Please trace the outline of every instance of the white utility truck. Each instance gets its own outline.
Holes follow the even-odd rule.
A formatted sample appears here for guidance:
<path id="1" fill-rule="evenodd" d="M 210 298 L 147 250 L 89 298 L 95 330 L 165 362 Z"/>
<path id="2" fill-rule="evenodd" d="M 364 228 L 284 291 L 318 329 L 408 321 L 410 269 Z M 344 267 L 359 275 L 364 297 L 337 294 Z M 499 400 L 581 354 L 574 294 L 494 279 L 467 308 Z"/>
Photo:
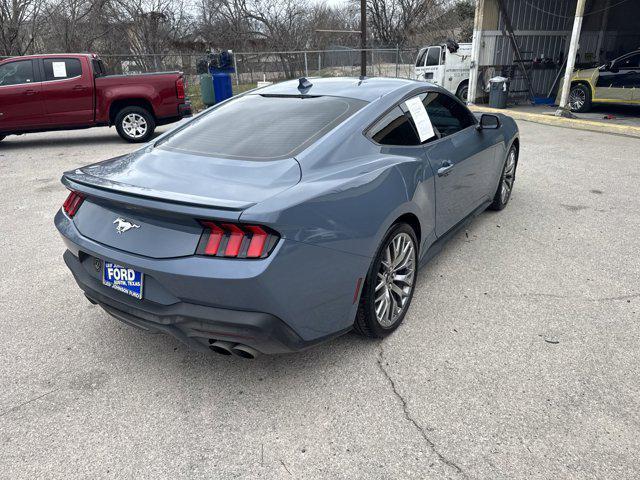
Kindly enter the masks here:
<path id="1" fill-rule="evenodd" d="M 438 85 L 453 93 L 464 102 L 467 103 L 469 74 L 470 68 L 472 43 L 466 43 L 458 44 L 452 40 L 444 44 L 425 47 L 420 50 L 416 60 L 414 78 L 418 80 L 427 81 Z"/>

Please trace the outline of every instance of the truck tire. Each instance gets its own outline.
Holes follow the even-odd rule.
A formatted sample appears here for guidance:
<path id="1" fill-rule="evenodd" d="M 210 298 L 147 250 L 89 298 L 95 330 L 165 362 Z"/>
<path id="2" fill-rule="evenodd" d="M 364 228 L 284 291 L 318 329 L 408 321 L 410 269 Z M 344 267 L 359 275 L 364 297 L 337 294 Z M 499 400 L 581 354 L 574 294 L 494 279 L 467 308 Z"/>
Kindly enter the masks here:
<path id="1" fill-rule="evenodd" d="M 456 90 L 456 95 L 462 102 L 466 104 L 468 100 L 468 82 L 465 81 L 459 85 L 457 91 Z"/>
<path id="2" fill-rule="evenodd" d="M 148 141 L 151 137 L 155 129 L 155 120 L 153 116 L 147 109 L 137 106 L 128 106 L 119 111 L 116 116 L 115 123 L 116 129 L 121 138 L 130 143 L 142 143 Z"/>

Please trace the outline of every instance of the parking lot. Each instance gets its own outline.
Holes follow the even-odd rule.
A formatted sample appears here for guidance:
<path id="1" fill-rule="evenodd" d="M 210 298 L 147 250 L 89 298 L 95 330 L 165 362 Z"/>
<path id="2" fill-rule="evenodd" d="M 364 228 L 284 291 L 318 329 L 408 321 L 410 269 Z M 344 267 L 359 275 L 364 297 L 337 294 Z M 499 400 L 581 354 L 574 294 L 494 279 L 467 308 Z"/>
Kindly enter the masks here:
<path id="1" fill-rule="evenodd" d="M 400 330 L 381 343 L 350 334 L 299 354 L 245 360 L 191 352 L 174 339 L 140 332 L 115 320 L 86 300 L 62 261 L 63 245 L 53 225 L 53 216 L 67 195 L 59 180 L 62 171 L 133 150 L 109 128 L 9 137 L 0 144 L 0 249 L 0 345 L 0 478 L 457 478 L 492 479 L 537 478 L 634 478 L 640 469 L 640 211 L 639 139 L 520 122 L 522 151 L 513 197 L 505 211 L 483 213 L 422 271 L 412 306 Z"/>

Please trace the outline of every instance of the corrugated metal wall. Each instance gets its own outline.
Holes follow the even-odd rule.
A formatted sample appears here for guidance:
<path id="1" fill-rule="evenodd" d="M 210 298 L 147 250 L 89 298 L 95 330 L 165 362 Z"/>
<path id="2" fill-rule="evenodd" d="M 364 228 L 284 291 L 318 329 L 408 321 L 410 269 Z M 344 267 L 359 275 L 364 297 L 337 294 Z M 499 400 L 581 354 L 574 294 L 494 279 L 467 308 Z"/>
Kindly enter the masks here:
<path id="1" fill-rule="evenodd" d="M 503 0 L 516 35 L 518 44 L 524 59 L 553 59 L 556 65 L 547 64 L 548 69 L 538 65 L 526 64 L 536 96 L 547 96 L 561 66 L 570 42 L 577 0 Z M 640 47 L 640 0 L 630 0 L 622 4 L 615 0 L 587 0 L 585 16 L 576 63 L 603 62 Z M 497 74 L 512 77 L 511 89 L 517 91 L 527 90 L 519 69 L 513 68 L 515 55 L 508 38 L 503 34 L 505 25 L 496 0 L 484 0 L 482 41 L 479 64 L 481 72 L 479 83 L 485 84 L 488 79 Z M 528 97 L 523 91 L 521 97 Z"/>
<path id="2" fill-rule="evenodd" d="M 525 60 L 542 59 L 553 59 L 557 64 L 563 61 L 570 37 L 576 0 L 504 0 L 518 43 L 522 56 Z M 485 81 L 494 74 L 505 75 L 512 78 L 511 91 L 519 92 L 521 96 L 526 97 L 526 85 L 518 68 L 513 68 L 515 55 L 509 39 L 502 34 L 506 27 L 503 17 L 499 13 L 497 0 L 485 0 L 485 14 L 489 16 L 484 18 L 483 44 L 479 65 L 485 67 Z M 531 63 L 526 64 L 535 94 L 539 96 L 546 96 L 560 67 L 551 64 L 544 64 L 533 67 Z M 518 96 L 517 92 L 512 96 Z"/>

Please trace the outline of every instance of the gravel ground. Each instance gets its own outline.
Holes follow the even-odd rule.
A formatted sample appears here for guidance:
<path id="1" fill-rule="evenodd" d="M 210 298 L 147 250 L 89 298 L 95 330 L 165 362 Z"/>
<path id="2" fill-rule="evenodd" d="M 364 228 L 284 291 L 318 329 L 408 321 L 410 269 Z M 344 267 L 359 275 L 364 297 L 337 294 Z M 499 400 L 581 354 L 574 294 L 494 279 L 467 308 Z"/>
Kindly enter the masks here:
<path id="1" fill-rule="evenodd" d="M 635 478 L 640 468 L 640 253 L 639 140 L 520 122 L 522 151 L 514 195 L 506 211 L 481 215 L 421 272 L 413 303 L 402 327 L 384 342 L 371 342 L 350 334 L 300 354 L 246 360 L 193 353 L 171 338 L 139 332 L 115 320 L 85 300 L 62 261 L 63 246 L 53 225 L 53 216 L 67 195 L 59 180 L 62 171 L 132 150 L 110 129 L 11 136 L 0 144 L 0 319 L 0 477 L 10 479 L 55 478 L 270 478 L 393 479 Z"/>

